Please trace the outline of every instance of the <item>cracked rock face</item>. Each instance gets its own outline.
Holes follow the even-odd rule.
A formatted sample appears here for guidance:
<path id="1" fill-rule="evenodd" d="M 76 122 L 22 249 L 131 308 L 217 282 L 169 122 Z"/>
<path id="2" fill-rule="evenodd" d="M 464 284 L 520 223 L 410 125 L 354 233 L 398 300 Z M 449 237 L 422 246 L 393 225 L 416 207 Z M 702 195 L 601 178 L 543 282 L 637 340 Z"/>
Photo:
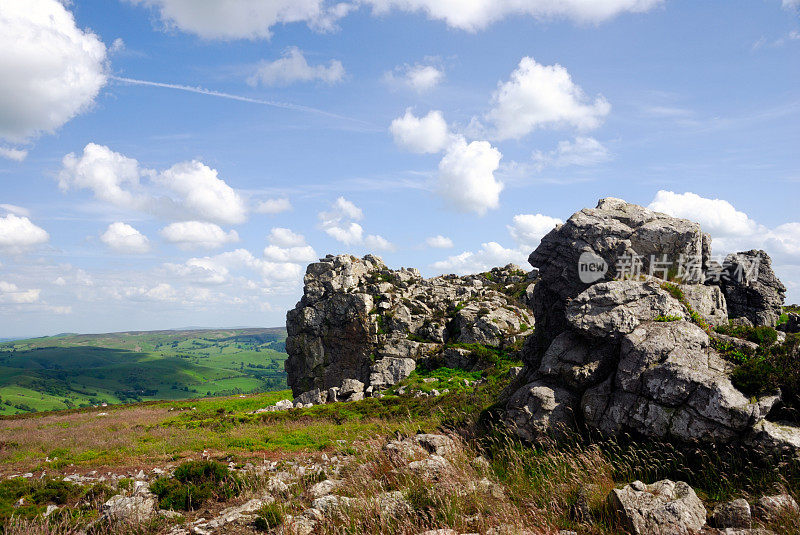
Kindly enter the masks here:
<path id="1" fill-rule="evenodd" d="M 710 241 L 696 223 L 671 217 L 615 199 L 603 199 L 595 209 L 582 210 L 547 235 L 529 258 L 542 277 L 533 292 L 537 331 L 522 348 L 525 368 L 506 393 L 505 423 L 523 439 L 534 440 L 570 422 L 578 422 L 611 435 L 625 433 L 669 440 L 727 443 L 736 442 L 800 452 L 800 430 L 764 420 L 777 399 L 774 395 L 752 400 L 734 388 L 729 378 L 732 367 L 713 349 L 708 333 L 693 321 L 699 316 L 711 325 L 725 324 L 729 315 L 748 314 L 762 323 L 769 323 L 782 302 L 782 286 L 772 273 L 766 253 L 753 251 L 736 257 L 759 257 L 761 270 L 737 287 L 706 285 L 705 271 L 697 279 L 670 284 L 651 275 L 613 281 L 613 255 L 633 254 L 643 258 L 699 254 L 704 268 L 709 265 Z M 587 251 L 608 263 L 608 273 L 591 284 L 583 283 L 577 270 L 579 256 Z M 733 295 L 734 307 L 728 306 L 727 297 Z"/>
<path id="2" fill-rule="evenodd" d="M 321 403 L 327 401 L 351 401 L 393 385 L 409 376 L 422 358 L 449 362 L 459 356 L 459 365 L 467 368 L 475 363 L 469 352 L 464 355 L 445 354 L 445 346 L 453 343 L 503 346 L 524 337 L 532 331 L 534 316 L 523 303 L 536 281 L 518 267 L 511 265 L 481 274 L 458 277 L 453 274 L 424 280 L 416 269 L 389 270 L 378 257 L 368 255 L 361 259 L 348 255 L 327 257 L 307 267 L 303 297 L 293 310 L 287 313 L 287 354 L 286 369 L 290 387 L 303 403 Z M 350 380 L 356 381 L 360 387 L 354 389 Z"/>
<path id="3" fill-rule="evenodd" d="M 636 481 L 620 489 L 613 489 L 608 499 L 610 505 L 617 513 L 627 533 L 639 535 L 687 535 L 700 531 L 706 523 L 706 511 L 702 502 L 691 487 L 684 482 L 673 482 L 669 480 L 663 480 L 649 485 Z"/>
<path id="4" fill-rule="evenodd" d="M 764 325 L 775 326 L 782 312 L 786 289 L 772 270 L 770 257 L 762 250 L 753 250 L 729 255 L 725 258 L 725 276 L 721 279 L 720 284 L 727 301 L 730 318 L 744 318 L 754 325 Z"/>

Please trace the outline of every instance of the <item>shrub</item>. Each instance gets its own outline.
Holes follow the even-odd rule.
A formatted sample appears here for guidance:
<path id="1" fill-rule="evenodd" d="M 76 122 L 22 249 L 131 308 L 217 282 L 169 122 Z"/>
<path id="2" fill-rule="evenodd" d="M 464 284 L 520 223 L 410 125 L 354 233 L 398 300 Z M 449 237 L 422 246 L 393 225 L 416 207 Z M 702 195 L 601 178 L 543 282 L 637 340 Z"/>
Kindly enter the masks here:
<path id="1" fill-rule="evenodd" d="M 654 321 L 659 322 L 670 322 L 679 321 L 683 319 L 681 316 L 671 315 L 660 315 L 654 319 Z"/>
<path id="2" fill-rule="evenodd" d="M 241 482 L 237 476 L 231 473 L 225 465 L 212 461 L 190 461 L 180 465 L 175 471 L 172 477 L 163 477 L 158 479 L 151 484 L 150 489 L 159 499 L 159 506 L 163 509 L 193 510 L 210 500 L 215 499 L 220 501 L 230 499 L 238 495 L 241 487 Z"/>
<path id="3" fill-rule="evenodd" d="M 257 516 L 254 522 L 254 525 L 257 530 L 266 531 L 280 526 L 284 520 L 284 515 L 283 508 L 275 502 L 265 505 L 258 511 Z"/>

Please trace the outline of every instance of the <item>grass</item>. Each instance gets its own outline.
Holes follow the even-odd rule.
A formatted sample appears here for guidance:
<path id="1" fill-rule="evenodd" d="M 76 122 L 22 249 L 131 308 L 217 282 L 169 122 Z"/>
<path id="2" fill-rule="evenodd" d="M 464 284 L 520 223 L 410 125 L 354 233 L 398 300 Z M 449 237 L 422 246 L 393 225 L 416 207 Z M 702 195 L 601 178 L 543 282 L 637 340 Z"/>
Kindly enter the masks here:
<path id="1" fill-rule="evenodd" d="M 0 344 L 0 415 L 7 415 L 149 400 L 194 398 L 202 396 L 223 395 L 285 389 L 286 381 L 283 365 L 287 356 L 284 352 L 285 329 L 240 329 L 230 330 L 159 331 L 92 335 L 65 335 L 16 341 Z"/>
<path id="2" fill-rule="evenodd" d="M 182 510 L 187 511 L 196 509 L 213 499 L 220 501 L 226 501 L 238 496 L 241 490 L 242 483 L 239 477 L 229 471 L 228 467 L 215 461 L 205 460 L 201 461 L 190 461 L 183 463 L 176 468 L 172 476 L 159 478 L 150 485 L 150 489 L 158 498 L 160 508 L 170 510 Z"/>

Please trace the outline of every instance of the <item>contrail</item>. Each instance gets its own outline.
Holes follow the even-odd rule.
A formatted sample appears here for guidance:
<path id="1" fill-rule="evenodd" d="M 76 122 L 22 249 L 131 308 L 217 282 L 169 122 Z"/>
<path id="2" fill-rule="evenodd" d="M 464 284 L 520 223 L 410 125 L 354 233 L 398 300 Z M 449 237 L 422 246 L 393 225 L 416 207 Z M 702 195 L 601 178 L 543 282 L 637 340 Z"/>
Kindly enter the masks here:
<path id="1" fill-rule="evenodd" d="M 369 124 L 364 121 L 336 114 L 315 108 L 291 103 L 259 99 L 221 92 L 198 87 L 167 83 L 157 82 L 114 76 L 108 78 L 117 81 L 137 85 L 165 88 L 178 90 L 244 102 L 252 103 L 284 109 L 317 114 L 333 118 L 356 122 L 364 124 Z"/>

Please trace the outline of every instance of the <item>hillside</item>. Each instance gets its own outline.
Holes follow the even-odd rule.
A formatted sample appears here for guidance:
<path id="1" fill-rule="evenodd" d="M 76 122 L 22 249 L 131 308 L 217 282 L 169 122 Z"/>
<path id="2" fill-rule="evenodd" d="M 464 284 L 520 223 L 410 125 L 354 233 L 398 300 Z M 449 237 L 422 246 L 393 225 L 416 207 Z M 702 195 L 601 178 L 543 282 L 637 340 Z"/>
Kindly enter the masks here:
<path id="1" fill-rule="evenodd" d="M 172 400 L 210 396 L 278 390 L 286 387 L 284 367 L 286 334 L 283 328 L 126 332 L 103 334 L 69 334 L 0 343 L 0 415 L 149 400 Z"/>

